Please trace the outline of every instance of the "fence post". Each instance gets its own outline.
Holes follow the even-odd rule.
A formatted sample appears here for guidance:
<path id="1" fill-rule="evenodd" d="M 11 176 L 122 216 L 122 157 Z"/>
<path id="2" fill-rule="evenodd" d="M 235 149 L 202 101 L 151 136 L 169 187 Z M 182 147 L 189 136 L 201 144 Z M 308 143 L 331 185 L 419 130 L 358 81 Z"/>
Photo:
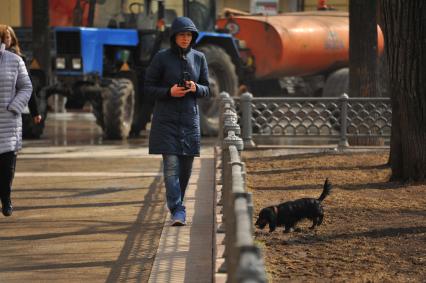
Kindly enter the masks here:
<path id="1" fill-rule="evenodd" d="M 229 224 L 230 215 L 229 214 L 229 196 L 231 193 L 230 167 L 229 162 L 230 157 L 229 154 L 229 147 L 225 145 L 225 138 L 228 134 L 225 130 L 224 125 L 226 120 L 233 119 L 232 117 L 236 115 L 233 110 L 234 102 L 232 98 L 229 94 L 225 92 L 221 92 L 220 95 L 221 102 L 220 106 L 219 129 L 219 140 L 221 144 L 221 173 L 222 193 L 220 201 L 222 205 L 222 226 L 218 228 L 218 232 L 225 232 L 226 228 Z M 229 257 L 228 245 L 227 242 L 229 242 L 229 235 L 225 234 L 225 249 L 224 254 L 225 260 L 222 265 L 218 268 L 218 272 L 222 273 L 226 273 L 227 269 Z"/>
<path id="2" fill-rule="evenodd" d="M 220 106 L 219 125 L 219 140 L 222 141 L 224 137 L 223 132 L 223 127 L 224 117 L 223 115 L 226 109 L 226 104 L 229 104 L 228 108 L 229 107 L 231 107 L 233 103 L 233 100 L 227 92 L 221 92 L 219 96 L 220 98 Z"/>
<path id="3" fill-rule="evenodd" d="M 223 154 L 222 159 L 224 172 L 223 173 L 224 178 L 223 185 L 223 208 L 225 228 L 226 233 L 225 236 L 225 263 L 220 270 L 220 271 L 229 273 L 232 268 L 232 260 L 235 256 L 233 248 L 235 241 L 235 237 L 234 233 L 235 229 L 235 220 L 233 208 L 232 187 L 232 175 L 231 154 L 231 147 L 235 147 L 239 151 L 243 151 L 243 142 L 241 138 L 235 135 L 235 134 L 232 130 L 226 131 L 227 137 L 223 139 L 222 150 Z"/>
<path id="4" fill-rule="evenodd" d="M 253 235 L 254 231 L 253 216 L 254 207 L 253 206 L 253 197 L 251 192 L 247 192 L 247 199 L 248 211 L 250 219 L 251 227 L 251 232 Z M 245 181 L 245 179 L 243 176 L 243 180 Z"/>
<path id="5" fill-rule="evenodd" d="M 224 156 L 225 152 L 225 147 L 223 146 L 225 138 L 227 138 L 229 129 L 225 129 L 225 124 L 233 123 L 231 122 L 233 121 L 237 121 L 237 115 L 234 108 L 234 102 L 232 98 L 228 95 L 227 98 L 223 98 L 222 101 L 224 102 L 223 107 L 223 111 L 220 117 L 221 118 L 220 123 L 220 130 L 221 130 L 219 134 L 220 136 L 220 140 L 219 140 L 222 144 L 222 166 L 224 166 L 223 162 L 226 158 L 226 156 Z M 228 94 L 224 93 L 222 94 L 226 95 Z M 222 181 L 223 183 L 223 179 L 222 177 Z"/>
<path id="6" fill-rule="evenodd" d="M 231 115 L 227 117 L 226 117 L 223 126 L 224 124 L 224 132 L 226 135 L 229 131 L 233 131 L 235 134 L 236 135 L 240 135 L 241 133 L 241 129 L 239 125 L 238 126 L 237 115 L 236 113 L 231 111 L 232 110 L 227 110 L 225 113 L 225 115 L 229 113 Z"/>
<path id="7" fill-rule="evenodd" d="M 222 214 L 222 223 L 225 234 L 224 241 L 225 245 L 224 256 L 224 262 L 218 270 L 221 273 L 227 273 L 229 270 L 229 262 L 232 255 L 230 252 L 230 242 L 233 240 L 229 232 L 232 218 L 231 212 L 232 206 L 230 199 L 232 192 L 232 178 L 230 161 L 230 157 L 229 146 L 225 145 L 225 141 L 223 141 L 222 152 L 222 176 L 223 180 L 222 185 Z"/>
<path id="8" fill-rule="evenodd" d="M 256 246 L 252 245 L 245 247 L 240 247 L 240 253 L 239 264 L 238 268 L 236 272 L 236 282 L 241 283 L 264 283 L 268 282 L 267 277 L 265 271 L 264 263 L 260 249 Z"/>
<path id="9" fill-rule="evenodd" d="M 244 145 L 242 140 L 240 137 L 236 136 L 234 131 L 230 130 L 227 132 L 228 136 L 224 139 L 224 143 L 223 147 L 225 148 L 229 148 L 229 146 L 234 145 L 238 151 L 242 151 L 244 149 Z M 229 150 L 228 153 L 229 155 Z"/>
<path id="10" fill-rule="evenodd" d="M 251 148 L 255 147 L 255 143 L 252 139 L 252 100 L 253 96 L 250 92 L 246 92 L 241 95 L 241 106 L 242 116 L 241 120 L 242 128 L 242 140 L 243 138 L 245 148 Z"/>
<path id="11" fill-rule="evenodd" d="M 348 110 L 347 112 L 348 106 L 348 102 L 349 96 L 345 93 L 343 94 L 342 94 L 340 98 L 341 104 L 341 117 L 340 138 L 339 143 L 338 145 L 339 149 L 343 149 L 349 147 L 349 145 L 347 137 L 347 128 Z"/>

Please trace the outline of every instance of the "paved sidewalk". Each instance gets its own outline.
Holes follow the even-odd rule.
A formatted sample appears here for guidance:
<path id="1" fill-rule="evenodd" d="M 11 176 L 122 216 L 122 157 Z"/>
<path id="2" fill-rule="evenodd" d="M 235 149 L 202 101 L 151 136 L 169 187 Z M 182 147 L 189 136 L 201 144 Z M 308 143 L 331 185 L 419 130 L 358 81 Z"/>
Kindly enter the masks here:
<path id="1" fill-rule="evenodd" d="M 150 283 L 176 282 L 195 282 L 199 283 L 208 282 L 212 282 L 213 273 L 213 225 L 214 169 L 214 161 L 212 153 L 202 154 L 200 158 L 195 159 L 193 168 L 193 172 L 185 198 L 185 204 L 187 212 L 187 225 L 180 227 L 171 227 L 170 214 L 167 216 L 154 262 L 149 280 Z"/>
<path id="2" fill-rule="evenodd" d="M 36 140 L 24 140 L 24 150 L 19 154 L 13 193 L 14 213 L 12 217 L 0 217 L 0 253 L 7 256 L 0 257 L 0 283 L 43 282 L 91 282 L 95 283 L 138 282 L 212 282 L 214 177 L 213 145 L 217 138 L 203 139 L 201 157 L 195 159 L 193 173 L 187 193 L 186 202 L 188 214 L 188 225 L 184 227 L 170 227 L 169 215 L 165 206 L 165 191 L 162 179 L 161 155 L 148 155 L 148 137 L 123 141 L 106 141 L 101 139 L 102 133 L 91 113 L 49 114 L 43 138 Z"/>
<path id="3" fill-rule="evenodd" d="M 161 156 L 149 155 L 146 147 L 124 147 L 120 145 L 106 145 L 88 146 L 62 147 L 26 147 L 19 156 L 13 195 L 15 209 L 13 217 L 0 217 L 0 253 L 9 255 L 0 259 L 0 283 L 5 282 L 108 282 L 212 282 L 213 250 L 214 160 L 212 145 L 203 146 L 201 157 L 195 159 L 193 171 L 185 201 L 188 225 L 183 227 L 171 227 L 169 215 L 165 206 L 165 192 L 162 180 Z"/>

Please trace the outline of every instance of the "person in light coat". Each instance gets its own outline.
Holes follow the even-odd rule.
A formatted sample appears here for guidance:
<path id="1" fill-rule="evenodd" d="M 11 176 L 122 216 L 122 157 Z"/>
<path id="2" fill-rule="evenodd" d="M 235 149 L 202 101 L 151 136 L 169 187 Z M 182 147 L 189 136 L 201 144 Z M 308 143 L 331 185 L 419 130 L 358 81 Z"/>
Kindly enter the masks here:
<path id="1" fill-rule="evenodd" d="M 11 199 L 11 189 L 15 171 L 16 161 L 16 155 L 22 146 L 22 123 L 21 114 L 27 105 L 32 93 L 32 86 L 25 64 L 21 58 L 17 55 L 5 50 L 5 44 L 2 44 L 2 39 L 5 35 L 5 30 L 0 29 L 0 195 L 2 206 L 2 212 L 4 216 L 11 216 L 13 209 Z"/>
<path id="2" fill-rule="evenodd" d="M 4 41 L 7 50 L 18 55 L 23 59 L 24 63 L 26 62 L 25 57 L 20 47 L 18 38 L 17 38 L 16 34 L 11 26 L 7 25 L 0 25 L 0 29 L 6 28 L 6 37 Z M 31 116 L 34 124 L 40 124 L 42 119 L 38 106 L 38 99 L 34 90 L 30 99 L 28 105 Z M 28 67 L 27 70 L 28 73 Z M 30 78 L 31 80 L 31 75 Z"/>

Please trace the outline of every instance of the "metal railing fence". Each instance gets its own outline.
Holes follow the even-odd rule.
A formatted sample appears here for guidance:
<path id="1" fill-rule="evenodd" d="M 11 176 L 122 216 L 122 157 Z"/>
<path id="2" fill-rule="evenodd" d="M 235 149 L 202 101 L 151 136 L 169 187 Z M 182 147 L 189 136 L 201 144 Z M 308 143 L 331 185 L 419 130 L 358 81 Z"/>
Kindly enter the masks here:
<path id="1" fill-rule="evenodd" d="M 243 148 L 243 140 L 238 136 L 241 132 L 233 102 L 228 95 L 222 93 L 220 124 L 220 133 L 222 168 L 221 173 L 222 189 L 220 202 L 223 206 L 223 220 L 225 235 L 225 262 L 223 270 L 227 273 L 227 282 L 261 283 L 267 282 L 265 269 L 260 249 L 255 244 L 253 238 L 253 211 L 252 194 L 246 191 L 245 176 L 245 165 L 241 161 L 240 152 Z"/>
<path id="2" fill-rule="evenodd" d="M 380 97 L 362 97 L 350 98 L 345 94 L 339 97 L 304 97 L 280 98 L 254 97 L 248 92 L 235 99 L 235 103 L 239 120 L 242 126 L 242 137 L 246 148 L 254 145 L 253 138 L 264 136 L 275 137 L 297 137 L 316 138 L 325 137 L 337 140 L 340 147 L 348 147 L 348 137 L 377 137 L 389 139 L 391 132 L 391 122 L 392 114 L 390 98 Z"/>

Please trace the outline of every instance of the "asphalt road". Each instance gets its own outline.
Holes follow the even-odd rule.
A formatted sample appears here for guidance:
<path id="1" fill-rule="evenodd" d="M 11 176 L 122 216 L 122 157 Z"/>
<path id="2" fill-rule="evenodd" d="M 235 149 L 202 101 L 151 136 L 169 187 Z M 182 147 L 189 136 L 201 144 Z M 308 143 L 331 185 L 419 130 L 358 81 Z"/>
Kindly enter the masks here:
<path id="1" fill-rule="evenodd" d="M 15 210 L 12 217 L 0 217 L 0 282 L 146 282 L 149 275 L 166 215 L 164 207 L 164 193 L 161 174 L 161 159 L 157 156 L 148 156 L 146 136 L 135 140 L 112 142 L 104 141 L 100 130 L 94 123 L 94 118 L 89 114 L 61 114 L 50 116 L 47 121 L 46 131 L 40 140 L 24 141 L 24 148 L 18 156 L 17 171 L 13 187 L 12 199 Z"/>

